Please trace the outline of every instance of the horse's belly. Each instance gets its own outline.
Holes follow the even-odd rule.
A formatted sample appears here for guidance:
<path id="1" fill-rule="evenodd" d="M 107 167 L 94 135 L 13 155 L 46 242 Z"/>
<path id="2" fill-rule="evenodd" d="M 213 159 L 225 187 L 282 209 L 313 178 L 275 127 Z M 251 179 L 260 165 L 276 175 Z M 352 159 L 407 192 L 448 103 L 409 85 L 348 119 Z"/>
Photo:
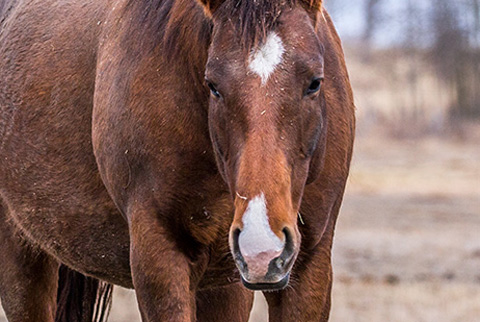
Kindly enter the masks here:
<path id="1" fill-rule="evenodd" d="M 0 84 L 0 181 L 0 197 L 8 208 L 10 218 L 30 240 L 64 263 L 79 271 L 119 284 L 130 286 L 128 227 L 107 193 L 98 172 L 91 141 L 91 119 L 95 74 L 96 46 L 102 9 L 74 1 L 63 4 L 54 1 L 50 6 L 40 1 L 27 6 L 20 6 L 10 15 L 0 38 L 0 76 L 3 80 Z M 71 9 L 69 19 L 57 19 Z"/>

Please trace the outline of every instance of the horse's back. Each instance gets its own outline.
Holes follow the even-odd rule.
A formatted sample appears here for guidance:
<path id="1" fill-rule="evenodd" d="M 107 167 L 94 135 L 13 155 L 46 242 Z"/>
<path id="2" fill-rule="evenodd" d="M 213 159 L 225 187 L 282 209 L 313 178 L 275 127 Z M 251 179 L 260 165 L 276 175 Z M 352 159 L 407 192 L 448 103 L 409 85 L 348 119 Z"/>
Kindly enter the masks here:
<path id="1" fill-rule="evenodd" d="M 0 11 L 6 16 L 0 35 L 0 106 L 0 196 L 8 206 L 11 217 L 28 238 L 61 261 L 83 272 L 101 277 L 116 276 L 112 282 L 129 285 L 128 248 L 128 236 L 126 224 L 119 215 L 99 176 L 91 142 L 91 124 L 95 79 L 97 46 L 105 10 L 105 1 L 59 1 L 47 0 L 25 1 L 17 0 L 14 9 L 5 14 L 13 3 L 9 0 L 0 2 Z M 105 272 L 103 268 L 109 266 L 117 271 L 116 275 Z"/>

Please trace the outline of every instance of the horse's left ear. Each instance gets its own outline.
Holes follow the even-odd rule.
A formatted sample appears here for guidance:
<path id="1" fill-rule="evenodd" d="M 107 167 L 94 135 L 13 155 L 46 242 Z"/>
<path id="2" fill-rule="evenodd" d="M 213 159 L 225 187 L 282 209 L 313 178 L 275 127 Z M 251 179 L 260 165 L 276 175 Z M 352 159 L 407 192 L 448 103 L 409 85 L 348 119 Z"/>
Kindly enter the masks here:
<path id="1" fill-rule="evenodd" d="M 302 5 L 307 11 L 316 25 L 318 18 L 322 11 L 323 1 L 321 0 L 301 0 Z"/>
<path id="2" fill-rule="evenodd" d="M 309 5 L 311 8 L 317 11 L 321 10 L 323 1 L 321 0 L 305 0 Z"/>
<path id="3" fill-rule="evenodd" d="M 222 5 L 225 0 L 197 0 L 198 3 L 203 7 L 205 12 L 207 16 L 211 17 L 216 10 Z"/>

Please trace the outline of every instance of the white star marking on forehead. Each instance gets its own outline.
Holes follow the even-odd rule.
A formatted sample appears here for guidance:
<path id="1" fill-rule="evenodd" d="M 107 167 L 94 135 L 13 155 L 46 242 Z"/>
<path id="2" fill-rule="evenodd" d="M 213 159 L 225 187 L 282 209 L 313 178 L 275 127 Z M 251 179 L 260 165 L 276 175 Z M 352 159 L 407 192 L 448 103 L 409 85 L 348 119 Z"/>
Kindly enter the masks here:
<path id="1" fill-rule="evenodd" d="M 264 43 L 260 47 L 255 49 L 251 54 L 249 60 L 249 69 L 261 77 L 262 83 L 264 85 L 277 66 L 282 62 L 282 58 L 285 51 L 282 40 L 275 32 L 271 32 L 267 37 Z"/>

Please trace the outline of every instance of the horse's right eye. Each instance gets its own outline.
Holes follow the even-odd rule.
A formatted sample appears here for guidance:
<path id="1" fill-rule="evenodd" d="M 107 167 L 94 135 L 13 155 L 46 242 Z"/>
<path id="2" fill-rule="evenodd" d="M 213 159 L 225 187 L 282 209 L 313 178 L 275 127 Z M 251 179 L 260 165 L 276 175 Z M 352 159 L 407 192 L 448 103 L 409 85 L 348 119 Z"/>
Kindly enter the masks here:
<path id="1" fill-rule="evenodd" d="M 306 92 L 306 95 L 310 95 L 315 94 L 320 91 L 323 79 L 324 78 L 314 78 L 308 88 Z"/>
<path id="2" fill-rule="evenodd" d="M 207 82 L 207 86 L 208 86 L 210 90 L 212 95 L 217 98 L 220 98 L 221 96 L 219 92 L 216 88 L 214 84 L 208 81 Z"/>

